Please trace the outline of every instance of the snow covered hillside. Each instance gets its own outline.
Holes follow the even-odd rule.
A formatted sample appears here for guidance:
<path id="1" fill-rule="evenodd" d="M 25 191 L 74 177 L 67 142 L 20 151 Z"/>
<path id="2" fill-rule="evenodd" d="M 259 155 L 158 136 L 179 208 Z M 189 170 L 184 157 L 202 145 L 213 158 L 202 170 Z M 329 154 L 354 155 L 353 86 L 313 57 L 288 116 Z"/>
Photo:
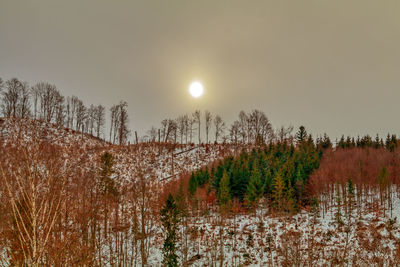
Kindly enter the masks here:
<path id="1" fill-rule="evenodd" d="M 180 233 L 180 249 L 179 257 L 187 259 L 191 266 L 220 266 L 222 261 L 224 266 L 331 266 L 335 265 L 344 266 L 399 266 L 400 260 L 400 201 L 398 190 L 393 199 L 393 212 L 385 216 L 370 202 L 366 201 L 362 207 L 356 207 L 348 216 L 344 216 L 343 207 L 339 210 L 337 205 L 331 206 L 328 213 L 303 211 L 295 216 L 273 216 L 264 209 L 259 209 L 257 214 L 242 214 L 234 215 L 224 218 L 217 213 L 211 213 L 203 216 L 190 218 L 186 228 L 181 226 Z M 163 233 L 158 231 L 151 249 L 150 266 L 161 266 L 162 254 Z M 337 216 L 341 209 L 342 220 L 338 222 Z M 185 248 L 188 252 L 185 257 Z"/>
<path id="2" fill-rule="evenodd" d="M 28 144 L 37 140 L 44 141 L 61 147 L 67 155 L 76 156 L 76 152 L 81 155 L 85 154 L 96 162 L 97 162 L 103 152 L 110 152 L 115 158 L 115 178 L 122 182 L 136 179 L 141 172 L 144 176 L 154 178 L 154 180 L 165 181 L 206 165 L 228 155 L 231 151 L 227 145 L 210 145 L 206 146 L 188 145 L 176 145 L 149 143 L 142 143 L 138 145 L 120 146 L 112 144 L 88 134 L 77 132 L 73 130 L 37 120 L 9 118 L 0 118 L 0 140 L 2 140 L 4 145 L 10 143 L 20 144 L 23 142 Z"/>

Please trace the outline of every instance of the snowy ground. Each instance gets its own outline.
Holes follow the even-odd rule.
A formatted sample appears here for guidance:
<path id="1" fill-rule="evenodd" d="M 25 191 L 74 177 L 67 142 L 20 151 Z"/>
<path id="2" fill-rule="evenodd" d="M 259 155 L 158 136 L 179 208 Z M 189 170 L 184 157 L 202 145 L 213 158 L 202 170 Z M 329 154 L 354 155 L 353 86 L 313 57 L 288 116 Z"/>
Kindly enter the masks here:
<path id="1" fill-rule="evenodd" d="M 400 229 L 396 218 L 400 218 L 400 200 L 397 195 L 394 199 L 392 216 L 385 217 L 369 208 L 367 203 L 362 209 L 362 215 L 359 219 L 355 208 L 353 211 L 350 220 L 342 214 L 343 224 L 339 226 L 335 219 L 336 207 L 332 207 L 330 212 L 326 213 L 323 218 L 321 212 L 314 217 L 311 212 L 304 211 L 294 216 L 268 216 L 265 210 L 252 215 L 237 215 L 222 221 L 217 213 L 192 219 L 188 227 L 188 262 L 193 266 L 220 266 L 222 254 L 223 266 L 329 266 L 334 265 L 357 266 L 395 266 L 400 264 Z M 151 250 L 150 259 L 150 266 L 161 266 L 163 234 L 159 232 L 156 237 Z M 184 244 L 180 244 L 180 258 L 183 259 Z M 180 237 L 184 240 L 184 231 L 182 227 Z"/>
<path id="2" fill-rule="evenodd" d="M 8 143 L 19 145 L 24 143 L 29 146 L 31 142 L 38 140 L 45 141 L 63 148 L 66 156 L 75 157 L 82 157 L 87 156 L 91 162 L 98 162 L 101 154 L 107 151 L 111 153 L 115 158 L 115 177 L 122 183 L 137 179 L 142 172 L 146 178 L 153 178 L 157 181 L 165 181 L 169 179 L 202 167 L 227 155 L 231 151 L 227 145 L 209 145 L 207 149 L 206 146 L 188 145 L 178 145 L 174 147 L 168 144 L 159 144 L 144 143 L 137 145 L 121 146 L 115 145 L 87 134 L 83 134 L 79 132 L 52 124 L 36 120 L 22 119 L 0 118 L 0 140 L 4 145 Z"/>
<path id="3" fill-rule="evenodd" d="M 181 227 L 180 232 L 179 256 L 181 264 L 187 247 L 186 263 L 192 266 L 220 266 L 222 261 L 224 266 L 329 266 L 333 265 L 350 266 L 400 266 L 400 227 L 396 218 L 400 219 L 400 199 L 396 193 L 393 197 L 393 210 L 391 216 L 377 212 L 376 196 L 373 203 L 366 202 L 360 207 L 355 207 L 350 218 L 342 212 L 343 224 L 339 225 L 336 221 L 337 206 L 331 206 L 325 214 L 319 213 L 314 216 L 306 210 L 294 216 L 273 216 L 266 210 L 259 209 L 257 214 L 243 214 L 229 217 L 222 220 L 219 214 L 212 211 L 189 217 L 187 227 Z M 37 121 L 28 121 L 19 123 L 9 119 L 0 121 L 0 137 L 4 145 L 18 138 L 18 146 L 23 142 L 30 142 L 35 138 L 45 139 L 64 148 L 66 154 L 74 155 L 79 147 L 78 154 L 86 153 L 92 161 L 98 159 L 103 152 L 108 151 L 116 157 L 115 176 L 121 181 L 131 181 L 137 178 L 141 173 L 145 173 L 146 178 L 153 178 L 157 181 L 167 180 L 172 176 L 181 174 L 199 168 L 217 160 L 230 153 L 229 147 L 217 145 L 193 147 L 183 146 L 172 149 L 166 146 L 144 144 L 139 146 L 116 146 L 90 136 Z M 149 266 L 161 266 L 162 257 L 163 231 L 159 225 L 154 225 L 154 231 L 150 241 Z M 34 134 L 41 130 L 39 136 Z M 357 214 L 361 209 L 361 217 Z"/>

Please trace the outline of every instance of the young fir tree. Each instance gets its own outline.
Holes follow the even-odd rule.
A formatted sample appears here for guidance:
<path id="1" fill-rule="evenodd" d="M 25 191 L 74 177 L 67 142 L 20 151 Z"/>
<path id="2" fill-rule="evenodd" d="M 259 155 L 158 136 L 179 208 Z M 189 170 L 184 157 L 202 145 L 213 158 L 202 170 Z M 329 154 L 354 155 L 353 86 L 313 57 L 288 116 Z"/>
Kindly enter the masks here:
<path id="1" fill-rule="evenodd" d="M 225 170 L 220 181 L 219 187 L 219 191 L 218 198 L 220 207 L 222 212 L 227 212 L 230 208 L 231 200 L 231 196 L 229 186 L 229 177 Z"/>
<path id="2" fill-rule="evenodd" d="M 186 199 L 183 188 L 183 182 L 181 182 L 179 186 L 178 191 L 175 197 L 176 204 L 178 208 L 180 215 L 185 217 L 187 215 L 188 211 L 188 207 Z"/>
<path id="3" fill-rule="evenodd" d="M 163 227 L 164 227 L 165 239 L 163 246 L 163 262 L 162 262 L 164 266 L 178 266 L 177 244 L 178 234 L 178 225 L 180 221 L 179 212 L 178 208 L 172 195 L 170 193 L 163 208 L 161 211 L 161 219 Z"/>
<path id="4" fill-rule="evenodd" d="M 252 166 L 254 167 L 253 168 L 247 188 L 245 199 L 247 203 L 251 208 L 255 208 L 258 203 L 264 192 L 264 186 L 261 179 L 261 174 L 257 166 L 259 166 L 256 164 Z"/>
<path id="5" fill-rule="evenodd" d="M 273 197 L 275 206 L 278 211 L 281 211 L 283 207 L 283 204 L 285 196 L 284 197 L 285 186 L 284 182 L 280 174 L 278 174 L 275 179 L 274 187 L 273 192 Z"/>
<path id="6" fill-rule="evenodd" d="M 343 225 L 343 223 L 341 211 L 341 204 L 342 206 L 341 201 L 342 203 L 339 190 L 337 190 L 336 205 L 337 203 L 337 210 L 335 214 L 335 222 L 337 223 L 338 227 L 338 228 Z"/>
<path id="7" fill-rule="evenodd" d="M 297 209 L 296 205 L 295 192 L 293 186 L 292 187 L 290 180 L 288 186 L 288 187 L 286 191 L 286 208 L 289 213 L 295 213 L 296 209 Z"/>
<path id="8" fill-rule="evenodd" d="M 197 179 L 197 175 L 198 174 L 192 173 L 190 178 L 189 181 L 188 190 L 191 196 L 193 196 L 196 192 L 198 184 Z"/>
<path id="9" fill-rule="evenodd" d="M 377 179 L 378 181 L 380 192 L 380 199 L 381 205 L 383 205 L 384 199 L 384 194 L 386 190 L 389 185 L 388 172 L 386 167 L 384 166 L 383 166 L 380 171 Z"/>
<path id="10" fill-rule="evenodd" d="M 350 221 L 352 215 L 354 199 L 354 185 L 351 179 L 349 177 L 348 179 L 347 187 L 348 199 L 348 220 Z"/>

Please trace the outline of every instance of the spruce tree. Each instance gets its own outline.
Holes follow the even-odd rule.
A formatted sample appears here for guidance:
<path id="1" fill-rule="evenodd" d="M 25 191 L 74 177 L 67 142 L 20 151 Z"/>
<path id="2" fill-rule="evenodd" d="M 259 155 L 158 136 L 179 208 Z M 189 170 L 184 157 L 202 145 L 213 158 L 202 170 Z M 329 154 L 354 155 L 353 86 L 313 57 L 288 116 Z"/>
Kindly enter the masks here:
<path id="1" fill-rule="evenodd" d="M 196 192 L 198 184 L 197 179 L 197 175 L 194 173 L 192 173 L 191 178 L 190 176 L 188 190 L 191 196 L 193 196 Z"/>
<path id="2" fill-rule="evenodd" d="M 221 211 L 226 212 L 230 209 L 231 200 L 231 196 L 229 186 L 229 177 L 225 171 L 224 172 L 220 182 L 218 198 Z"/>
<path id="3" fill-rule="evenodd" d="M 178 234 L 178 225 L 180 221 L 178 208 L 172 195 L 170 193 L 163 208 L 161 211 L 161 219 L 163 227 L 164 227 L 165 239 L 163 246 L 163 265 L 168 267 L 173 266 L 178 266 L 177 244 Z"/>
<path id="4" fill-rule="evenodd" d="M 348 180 L 347 186 L 348 200 L 348 220 L 350 221 L 352 214 L 353 209 L 354 195 L 354 185 L 351 179 L 349 177 Z"/>
<path id="5" fill-rule="evenodd" d="M 301 144 L 302 142 L 306 140 L 307 136 L 307 133 L 304 126 L 300 126 L 298 132 L 296 134 L 296 138 L 297 144 Z"/>
<path id="6" fill-rule="evenodd" d="M 259 165 L 255 164 L 254 163 L 249 183 L 247 187 L 246 196 L 245 194 L 245 199 L 249 206 L 253 208 L 255 207 L 260 199 L 263 195 L 264 191 L 264 187 L 261 178 L 261 174 L 257 166 Z"/>
<path id="7" fill-rule="evenodd" d="M 291 183 L 290 180 L 286 191 L 286 208 L 288 212 L 293 213 L 295 212 L 297 207 L 295 197 L 295 192 L 293 187 Z"/>
<path id="8" fill-rule="evenodd" d="M 274 204 L 278 211 L 281 211 L 283 207 L 284 195 L 285 189 L 285 185 L 281 175 L 279 174 L 278 174 L 275 179 L 274 187 L 273 192 Z"/>

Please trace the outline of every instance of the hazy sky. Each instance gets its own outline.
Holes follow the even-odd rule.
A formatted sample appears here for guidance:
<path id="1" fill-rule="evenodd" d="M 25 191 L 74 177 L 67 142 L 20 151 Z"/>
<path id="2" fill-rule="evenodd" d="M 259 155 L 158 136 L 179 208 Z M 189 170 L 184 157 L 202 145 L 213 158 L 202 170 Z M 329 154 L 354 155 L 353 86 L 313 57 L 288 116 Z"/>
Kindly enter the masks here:
<path id="1" fill-rule="evenodd" d="M 123 99 L 129 103 L 130 127 L 142 134 L 153 125 L 158 125 L 163 118 L 171 118 L 200 109 L 218 113 L 229 123 L 243 110 L 249 111 L 255 108 L 263 110 L 275 126 L 292 124 L 296 126 L 303 124 L 314 134 L 326 132 L 333 137 L 343 134 L 385 134 L 389 132 L 400 134 L 400 0 L 322 0 L 228 1 L 206 0 L 118 1 L 70 1 L 30 1 L 0 0 L 0 78 L 18 77 L 32 84 L 38 81 L 46 81 L 56 84 L 65 96 L 75 95 L 84 100 L 85 104 L 104 104 L 107 108 Z M 192 99 L 188 93 L 188 85 L 193 80 L 201 80 L 205 86 L 205 93 L 200 99 Z"/>

